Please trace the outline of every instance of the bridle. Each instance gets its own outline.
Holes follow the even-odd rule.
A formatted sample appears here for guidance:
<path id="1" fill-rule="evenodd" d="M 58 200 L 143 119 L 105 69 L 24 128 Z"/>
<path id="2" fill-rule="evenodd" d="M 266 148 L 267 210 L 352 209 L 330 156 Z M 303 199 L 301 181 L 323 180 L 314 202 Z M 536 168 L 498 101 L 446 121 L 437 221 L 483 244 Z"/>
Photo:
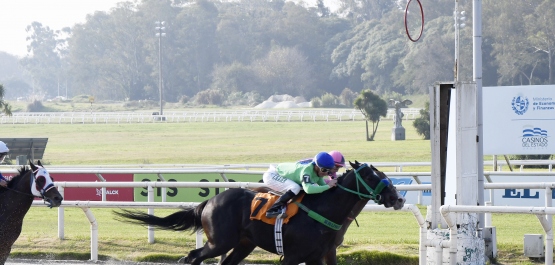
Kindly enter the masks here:
<path id="1" fill-rule="evenodd" d="M 55 187 L 53 183 L 54 182 L 51 182 L 44 186 L 42 189 L 38 190 L 36 187 L 36 173 L 40 171 L 39 170 L 43 169 L 46 173 L 46 170 L 42 167 L 39 166 L 36 170 L 32 172 L 31 176 L 32 180 L 30 189 L 34 197 L 36 197 L 44 199 L 45 197 L 45 193 L 49 191 L 51 189 Z"/>
<path id="2" fill-rule="evenodd" d="M 345 187 L 337 183 L 337 186 L 346 191 L 358 195 L 360 199 L 367 199 L 372 200 L 379 205 L 384 204 L 381 201 L 382 197 L 380 194 L 385 187 L 389 186 L 390 182 L 388 179 L 381 179 L 377 186 L 373 189 L 364 181 L 360 175 L 359 171 L 367 166 L 375 176 L 380 177 L 365 163 L 359 166 L 354 172 L 355 173 L 357 190 L 352 190 Z M 368 194 L 361 193 L 361 184 L 365 188 Z"/>

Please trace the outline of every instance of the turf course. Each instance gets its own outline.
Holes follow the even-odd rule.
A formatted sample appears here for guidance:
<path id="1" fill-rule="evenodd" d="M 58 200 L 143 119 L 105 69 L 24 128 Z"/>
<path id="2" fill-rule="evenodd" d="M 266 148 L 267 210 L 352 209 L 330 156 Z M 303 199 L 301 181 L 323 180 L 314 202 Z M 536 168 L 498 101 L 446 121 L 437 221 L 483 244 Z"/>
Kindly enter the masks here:
<path id="1" fill-rule="evenodd" d="M 379 130 L 374 141 L 365 141 L 365 122 L 218 122 L 167 124 L 140 124 L 8 125 L 1 125 L 0 132 L 1 137 L 49 137 L 48 143 L 43 161 L 51 165 L 107 165 L 130 164 L 221 164 L 270 163 L 292 161 L 312 156 L 319 151 L 340 150 L 348 159 L 369 162 L 412 162 L 431 161 L 430 142 L 417 135 L 410 121 L 405 123 L 407 141 L 390 141 L 390 135 L 393 124 L 390 119 L 379 123 Z M 341 254 L 350 253 L 339 257 L 343 264 L 368 264 L 373 261 L 379 264 L 418 264 L 418 227 L 411 213 L 363 213 L 358 219 L 360 227 L 353 224 L 347 234 L 344 246 L 339 249 Z M 20 237 L 13 248 L 12 257 L 34 255 L 47 258 L 89 259 L 90 225 L 80 209 L 66 209 L 65 220 L 65 240 L 57 239 L 57 210 L 35 207 L 29 211 Z M 101 259 L 174 261 L 194 248 L 194 236 L 187 233 L 162 231 L 156 232 L 156 244 L 147 244 L 146 228 L 126 224 L 115 221 L 110 209 L 92 209 L 99 223 L 99 252 Z M 534 216 L 514 215 L 494 215 L 493 223 L 497 227 L 499 258 L 500 264 L 533 264 L 522 256 L 523 234 L 542 233 L 541 227 Z M 252 262 L 277 262 L 279 256 L 256 250 L 248 259 Z M 172 210 L 156 210 L 157 215 L 169 214 Z M 356 252 L 360 250 L 375 250 L 379 252 Z M 429 170 L 404 168 L 404 171 Z M 426 208 L 421 208 L 424 215 Z"/>

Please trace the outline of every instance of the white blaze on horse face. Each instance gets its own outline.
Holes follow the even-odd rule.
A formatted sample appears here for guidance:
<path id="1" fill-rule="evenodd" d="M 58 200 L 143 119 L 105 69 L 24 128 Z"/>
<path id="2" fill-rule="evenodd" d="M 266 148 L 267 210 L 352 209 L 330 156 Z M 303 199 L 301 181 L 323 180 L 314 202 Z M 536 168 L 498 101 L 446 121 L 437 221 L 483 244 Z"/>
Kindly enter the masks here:
<path id="1" fill-rule="evenodd" d="M 34 172 L 35 176 L 35 177 L 31 186 L 31 190 L 32 194 L 38 197 L 42 197 L 41 190 L 42 190 L 46 187 L 53 187 L 53 181 L 46 169 L 42 168 L 38 168 L 36 172 Z M 44 178 L 45 182 L 43 186 L 39 187 L 37 185 L 36 180 L 40 178 Z M 42 191 L 46 193 L 47 190 Z"/>

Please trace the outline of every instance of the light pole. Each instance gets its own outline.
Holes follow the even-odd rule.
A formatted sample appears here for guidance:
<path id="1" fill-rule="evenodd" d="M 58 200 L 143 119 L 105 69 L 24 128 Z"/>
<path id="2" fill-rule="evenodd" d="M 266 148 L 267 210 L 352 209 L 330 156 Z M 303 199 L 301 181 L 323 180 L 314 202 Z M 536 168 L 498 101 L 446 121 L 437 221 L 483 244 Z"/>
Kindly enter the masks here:
<path id="1" fill-rule="evenodd" d="M 161 60 L 161 41 L 162 37 L 166 35 L 165 31 L 164 33 L 165 27 L 162 26 L 165 24 L 165 21 L 156 21 L 157 27 L 155 28 L 157 32 L 156 35 L 159 39 L 159 88 L 160 108 L 160 115 L 163 115 L 163 96 L 162 81 Z"/>
<path id="2" fill-rule="evenodd" d="M 456 0 L 455 5 L 454 19 L 455 21 L 455 60 L 454 79 L 455 83 L 460 80 L 460 68 L 459 47 L 459 37 L 460 29 L 462 29 L 466 26 L 464 22 L 465 22 L 466 18 L 465 15 L 465 11 L 458 12 L 458 0 Z"/>

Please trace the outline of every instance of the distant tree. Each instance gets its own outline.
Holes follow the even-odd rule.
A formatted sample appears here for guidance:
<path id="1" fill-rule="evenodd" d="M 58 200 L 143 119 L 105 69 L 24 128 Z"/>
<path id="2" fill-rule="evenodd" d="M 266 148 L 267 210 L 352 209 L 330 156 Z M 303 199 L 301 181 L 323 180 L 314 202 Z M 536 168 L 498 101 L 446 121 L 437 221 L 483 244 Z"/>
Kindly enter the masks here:
<path id="1" fill-rule="evenodd" d="M 396 7 L 396 1 L 382 0 L 340 0 L 339 3 L 340 6 L 339 11 L 342 15 L 346 16 L 349 19 L 354 23 L 359 23 L 373 19 L 378 20 L 386 13 Z"/>
<path id="2" fill-rule="evenodd" d="M 330 93 L 325 93 L 325 94 L 321 96 L 322 107 L 326 108 L 335 107 L 337 106 L 338 99 L 337 96 L 334 95 Z"/>
<path id="3" fill-rule="evenodd" d="M 425 108 L 420 110 L 420 117 L 416 118 L 413 122 L 413 126 L 414 126 L 418 134 L 422 136 L 427 140 L 430 139 L 430 117 L 429 106 L 429 102 L 425 102 Z"/>
<path id="4" fill-rule="evenodd" d="M 339 97 L 339 99 L 340 103 L 344 105 L 346 107 L 352 107 L 353 105 L 353 103 L 357 96 L 357 94 L 350 89 L 348 88 L 344 88 Z"/>
<path id="5" fill-rule="evenodd" d="M 325 5 L 323 0 L 317 0 L 317 2 L 316 4 L 318 12 L 321 17 L 329 17 L 330 15 L 330 9 L 327 7 Z"/>
<path id="6" fill-rule="evenodd" d="M 48 27 L 38 22 L 33 22 L 26 27 L 28 45 L 27 48 L 29 54 L 20 61 L 23 66 L 32 76 L 34 84 L 34 94 L 38 94 L 47 95 L 51 97 L 59 95 L 59 90 L 63 73 L 61 66 L 61 60 L 59 52 L 62 42 L 59 37 L 61 31 L 55 31 Z"/>
<path id="7" fill-rule="evenodd" d="M 260 94 L 266 97 L 276 94 L 288 94 L 294 96 L 303 96 L 307 98 L 315 94 L 313 90 L 314 79 L 311 77 L 312 69 L 311 65 L 308 63 L 307 58 L 299 49 L 286 47 L 275 47 L 264 57 L 254 62 L 251 66 L 256 76 L 261 82 L 259 90 Z"/>
<path id="8" fill-rule="evenodd" d="M 7 115 L 11 116 L 12 115 L 11 111 L 11 107 L 4 99 L 3 100 L 5 91 L 3 86 L 4 85 L 0 84 L 0 111 Z"/>
<path id="9" fill-rule="evenodd" d="M 226 94 L 230 94 L 234 92 L 250 92 L 254 88 L 258 87 L 257 83 L 259 82 L 257 76 L 256 78 L 255 73 L 250 66 L 246 66 L 238 62 L 234 62 L 230 64 L 223 64 L 215 65 L 214 69 L 212 72 L 212 80 L 211 88 L 221 90 Z"/>
<path id="10" fill-rule="evenodd" d="M 355 99 L 354 104 L 355 108 L 362 112 L 366 119 L 366 135 L 367 141 L 373 141 L 380 121 L 380 117 L 385 117 L 387 114 L 387 109 L 388 109 L 386 101 L 381 98 L 370 90 L 366 88 L 366 90 L 361 91 L 360 95 Z M 369 136 L 368 127 L 368 121 L 372 121 L 373 127 L 371 136 Z"/>

